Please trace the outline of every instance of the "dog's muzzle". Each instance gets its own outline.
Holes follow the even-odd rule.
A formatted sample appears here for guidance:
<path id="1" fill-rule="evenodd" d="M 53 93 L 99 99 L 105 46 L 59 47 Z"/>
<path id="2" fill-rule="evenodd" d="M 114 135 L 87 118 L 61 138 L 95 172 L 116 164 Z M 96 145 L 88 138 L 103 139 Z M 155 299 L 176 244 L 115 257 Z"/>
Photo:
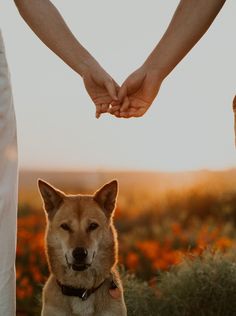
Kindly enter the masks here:
<path id="1" fill-rule="evenodd" d="M 82 271 L 86 269 L 91 265 L 89 264 L 87 264 L 86 261 L 88 256 L 88 252 L 86 248 L 81 247 L 77 247 L 72 251 L 73 261 L 72 265 L 72 269 L 76 271 Z"/>
<path id="2" fill-rule="evenodd" d="M 88 262 L 88 253 L 87 249 L 80 247 L 76 247 L 72 252 L 72 258 L 73 256 L 72 262 L 69 262 L 69 261 L 66 255 L 65 256 L 68 267 L 73 269 L 75 271 L 83 271 L 87 269 L 91 266 L 91 263 Z M 95 254 L 94 252 L 92 258 L 94 258 Z"/>
<path id="3" fill-rule="evenodd" d="M 78 263 L 80 264 L 75 263 L 74 262 L 71 266 L 74 271 L 83 271 L 89 268 L 90 266 L 90 264 L 82 264 Z"/>

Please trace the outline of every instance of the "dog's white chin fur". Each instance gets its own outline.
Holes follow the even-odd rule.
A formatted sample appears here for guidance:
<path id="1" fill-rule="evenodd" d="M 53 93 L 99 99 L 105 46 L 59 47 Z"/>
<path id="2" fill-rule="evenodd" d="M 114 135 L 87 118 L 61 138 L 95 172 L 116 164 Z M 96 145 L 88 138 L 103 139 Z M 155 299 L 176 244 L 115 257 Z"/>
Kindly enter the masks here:
<path id="1" fill-rule="evenodd" d="M 84 262 L 82 263 L 76 262 L 72 259 L 71 261 L 69 260 L 66 254 L 65 255 L 66 263 L 69 269 L 71 269 L 78 272 L 79 271 L 84 271 L 88 269 L 92 266 L 94 257 L 95 257 L 95 252 L 94 252 L 92 257 L 92 261 L 90 262 Z"/>

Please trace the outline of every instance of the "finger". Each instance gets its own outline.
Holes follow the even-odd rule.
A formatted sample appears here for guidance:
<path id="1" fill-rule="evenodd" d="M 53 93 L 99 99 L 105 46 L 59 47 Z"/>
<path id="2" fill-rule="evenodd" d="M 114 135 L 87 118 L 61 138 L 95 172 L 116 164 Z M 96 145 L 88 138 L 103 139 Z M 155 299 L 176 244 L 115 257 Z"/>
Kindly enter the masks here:
<path id="1" fill-rule="evenodd" d="M 100 105 L 96 105 L 96 118 L 98 119 L 100 117 L 102 112 L 101 111 L 101 106 Z"/>
<path id="2" fill-rule="evenodd" d="M 128 109 L 130 105 L 130 101 L 128 97 L 126 96 L 124 99 L 124 100 L 120 108 L 121 113 L 122 112 L 126 112 Z"/>
<path id="3" fill-rule="evenodd" d="M 120 87 L 113 79 L 113 81 L 115 85 L 116 93 L 117 99 L 116 102 L 118 99 L 118 93 L 120 89 Z M 114 101 L 113 100 L 113 102 L 114 102 Z"/>
<path id="4" fill-rule="evenodd" d="M 101 114 L 99 111 L 98 112 L 97 110 L 95 115 L 97 119 L 100 118 Z"/>
<path id="5" fill-rule="evenodd" d="M 118 118 L 120 118 L 120 112 L 118 111 L 117 111 L 112 114 Z"/>
<path id="6" fill-rule="evenodd" d="M 119 117 L 121 118 L 125 118 L 125 119 L 129 118 L 129 116 L 126 112 L 126 114 L 122 114 L 121 116 L 121 113 Z"/>
<path id="7" fill-rule="evenodd" d="M 109 104 L 108 104 L 102 103 L 104 104 L 99 104 L 99 106 L 97 106 L 97 110 L 100 114 L 108 112 L 109 106 Z"/>
<path id="8" fill-rule="evenodd" d="M 119 105 L 120 107 L 120 102 L 118 101 L 113 101 L 109 104 L 112 106 L 118 106 Z"/>
<path id="9" fill-rule="evenodd" d="M 130 115 L 133 117 L 137 117 L 135 118 L 143 116 L 145 112 L 145 111 L 142 110 L 144 109 L 138 109 L 138 110 L 130 112 Z"/>
<path id="10" fill-rule="evenodd" d="M 115 116 L 119 118 L 120 116 L 120 111 L 118 110 L 112 113 L 109 113 L 113 116 Z"/>
<path id="11" fill-rule="evenodd" d="M 120 112 L 120 115 L 125 118 L 130 118 L 135 116 L 137 111 L 138 110 L 134 108 L 130 108 L 128 111 L 124 112 Z"/>
<path id="12" fill-rule="evenodd" d="M 105 113 L 109 111 L 109 104 L 98 104 L 100 105 L 96 105 L 96 118 L 98 118 L 102 115 L 101 114 Z"/>
<path id="13" fill-rule="evenodd" d="M 113 106 L 109 107 L 109 110 L 108 110 L 110 114 L 112 114 L 119 110 L 120 110 L 120 106 L 118 104 L 117 106 Z"/>
<path id="14" fill-rule="evenodd" d="M 101 113 L 105 113 L 108 112 L 109 108 L 109 104 L 101 104 L 100 107 L 100 111 Z"/>
<path id="15" fill-rule="evenodd" d="M 123 118 L 128 118 L 129 116 L 129 112 L 121 112 L 120 111 L 119 116 Z"/>
<path id="16" fill-rule="evenodd" d="M 118 100 L 117 91 L 117 87 L 112 79 L 110 80 L 105 81 L 105 87 L 107 90 L 111 98 L 116 101 Z"/>
<path id="17" fill-rule="evenodd" d="M 118 109 L 120 109 L 120 105 L 121 106 L 119 102 L 117 101 L 112 101 L 109 106 L 109 109 L 110 113 L 111 113 L 117 110 Z"/>
<path id="18" fill-rule="evenodd" d="M 127 95 L 127 87 L 125 83 L 121 86 L 121 87 L 118 93 L 118 99 L 120 103 L 122 103 L 124 99 Z"/>

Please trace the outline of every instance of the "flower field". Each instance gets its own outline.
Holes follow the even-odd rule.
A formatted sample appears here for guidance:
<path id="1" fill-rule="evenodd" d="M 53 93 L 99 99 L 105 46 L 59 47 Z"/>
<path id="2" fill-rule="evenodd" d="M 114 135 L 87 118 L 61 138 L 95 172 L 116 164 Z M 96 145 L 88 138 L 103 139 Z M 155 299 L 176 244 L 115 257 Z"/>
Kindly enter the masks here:
<path id="1" fill-rule="evenodd" d="M 184 256 L 188 256 L 190 259 L 202 254 L 205 249 L 210 248 L 213 252 L 218 250 L 223 253 L 236 248 L 236 185 L 234 189 L 234 182 L 228 174 L 221 173 L 213 176 L 206 175 L 202 180 L 182 186 L 167 186 L 162 189 L 155 190 L 155 187 L 146 185 L 128 186 L 123 190 L 121 186 L 115 218 L 115 224 L 119 234 L 119 259 L 121 266 L 133 273 L 141 279 L 147 281 L 150 287 L 155 287 L 158 283 L 158 279 L 160 274 L 181 262 Z M 40 206 L 40 200 L 36 191 L 23 188 L 21 189 L 19 206 L 17 260 L 16 264 L 17 272 L 17 315 L 39 315 L 40 305 L 40 295 L 42 287 L 48 275 L 47 265 L 44 253 L 44 240 L 45 220 L 44 213 Z M 67 192 L 75 191 L 79 188 L 66 185 Z"/>

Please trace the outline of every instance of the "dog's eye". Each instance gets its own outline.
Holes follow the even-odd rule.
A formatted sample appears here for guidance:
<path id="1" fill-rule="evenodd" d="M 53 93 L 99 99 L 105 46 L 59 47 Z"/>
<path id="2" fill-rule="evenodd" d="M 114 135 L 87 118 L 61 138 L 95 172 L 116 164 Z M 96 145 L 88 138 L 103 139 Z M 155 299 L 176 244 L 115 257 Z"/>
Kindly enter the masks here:
<path id="1" fill-rule="evenodd" d="M 60 225 L 61 228 L 66 231 L 70 231 L 71 230 L 68 224 L 64 223 Z"/>
<path id="2" fill-rule="evenodd" d="M 96 223 L 91 223 L 88 228 L 89 231 L 92 231 L 96 229 L 96 227 L 97 229 L 99 225 Z"/>

